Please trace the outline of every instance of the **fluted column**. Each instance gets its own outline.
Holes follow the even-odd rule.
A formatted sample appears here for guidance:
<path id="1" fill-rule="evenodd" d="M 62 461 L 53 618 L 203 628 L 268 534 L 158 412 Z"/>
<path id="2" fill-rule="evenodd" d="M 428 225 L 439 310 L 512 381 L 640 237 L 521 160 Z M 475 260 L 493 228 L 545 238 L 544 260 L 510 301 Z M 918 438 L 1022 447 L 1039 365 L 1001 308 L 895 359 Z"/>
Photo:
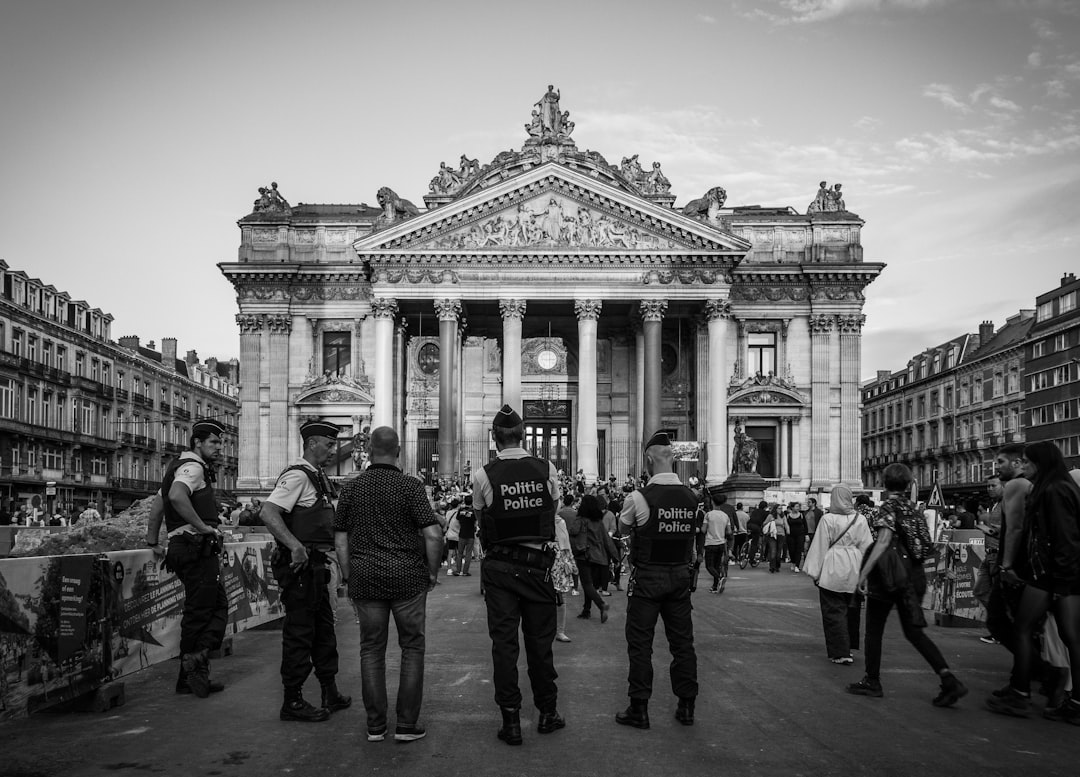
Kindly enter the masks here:
<path id="1" fill-rule="evenodd" d="M 707 483 L 711 484 L 723 482 L 729 474 L 727 419 L 727 391 L 730 380 L 728 373 L 728 355 L 726 349 L 731 304 L 726 300 L 708 300 L 705 307 L 705 314 L 708 321 L 708 363 L 709 405 L 707 439 L 708 463 Z"/>
<path id="2" fill-rule="evenodd" d="M 503 325 L 502 380 L 502 401 L 518 412 L 522 413 L 521 394 L 521 342 L 522 322 L 526 309 L 526 299 L 500 299 L 499 304 Z"/>
<path id="3" fill-rule="evenodd" d="M 394 383 L 393 354 L 394 324 L 398 311 L 397 300 L 389 298 L 376 298 L 371 301 L 372 313 L 374 320 L 374 341 L 373 392 L 372 428 L 384 426 L 394 426 L 393 409 L 393 387 Z"/>
<path id="4" fill-rule="evenodd" d="M 859 406 L 860 402 L 861 330 L 866 317 L 859 314 L 837 316 L 839 334 L 840 360 L 840 477 L 842 482 L 848 485 L 861 485 L 861 451 Z"/>
<path id="5" fill-rule="evenodd" d="M 666 300 L 644 300 L 639 303 L 642 317 L 644 345 L 644 387 L 642 444 L 653 434 L 661 428 L 662 420 L 662 403 L 661 385 L 662 373 L 661 356 L 662 334 L 662 320 L 668 304 Z"/>
<path id="6" fill-rule="evenodd" d="M 802 474 L 802 449 L 800 415 L 791 417 L 790 435 L 792 452 L 791 455 L 791 477 L 798 480 Z"/>
<path id="7" fill-rule="evenodd" d="M 239 424 L 239 469 L 237 487 L 242 488 L 256 488 L 260 486 L 259 473 L 260 429 L 259 384 L 262 338 L 262 332 L 266 319 L 263 315 L 238 314 L 235 319 L 240 331 L 240 382 L 239 401 L 240 405 Z"/>
<path id="8" fill-rule="evenodd" d="M 407 365 L 407 357 L 406 338 L 408 326 L 407 319 L 403 317 L 395 321 L 394 336 L 394 367 L 393 400 L 393 428 L 399 433 L 399 439 L 404 440 L 405 434 L 404 424 Z"/>
<path id="9" fill-rule="evenodd" d="M 263 474 L 273 477 L 286 467 L 288 462 L 288 392 L 289 342 L 293 320 L 290 315 L 272 314 L 266 317 L 269 341 L 269 425 L 268 472 Z"/>
<path id="10" fill-rule="evenodd" d="M 635 432 L 637 439 L 644 440 L 647 435 L 644 429 L 644 379 L 645 365 L 644 336 L 640 320 L 634 320 L 635 345 L 634 354 L 635 364 L 634 383 L 635 387 L 634 396 L 634 420 Z M 635 467 L 635 475 L 639 473 Z"/>
<path id="11" fill-rule="evenodd" d="M 444 298 L 433 301 L 439 318 L 440 351 L 439 421 L 438 446 L 439 461 L 438 472 L 440 476 L 452 476 L 454 463 L 455 435 L 453 403 L 455 394 L 454 385 L 458 320 L 461 312 L 461 303 L 459 299 Z"/>
<path id="12" fill-rule="evenodd" d="M 811 488 L 822 488 L 830 486 L 829 471 L 830 451 L 829 447 L 830 411 L 830 392 L 832 379 L 831 344 L 836 315 L 826 314 L 813 314 L 808 320 L 811 337 L 811 440 L 816 442 L 811 447 Z"/>
<path id="13" fill-rule="evenodd" d="M 786 479 L 790 477 L 789 463 L 790 455 L 790 419 L 786 416 L 782 416 L 778 419 L 779 429 L 778 466 L 777 470 L 779 478 Z"/>
<path id="14" fill-rule="evenodd" d="M 587 482 L 594 482 L 599 476 L 598 462 L 597 411 L 597 324 L 602 305 L 601 300 L 575 300 L 574 307 L 578 320 L 579 355 L 578 398 L 578 422 L 576 432 L 577 467 L 582 469 Z"/>

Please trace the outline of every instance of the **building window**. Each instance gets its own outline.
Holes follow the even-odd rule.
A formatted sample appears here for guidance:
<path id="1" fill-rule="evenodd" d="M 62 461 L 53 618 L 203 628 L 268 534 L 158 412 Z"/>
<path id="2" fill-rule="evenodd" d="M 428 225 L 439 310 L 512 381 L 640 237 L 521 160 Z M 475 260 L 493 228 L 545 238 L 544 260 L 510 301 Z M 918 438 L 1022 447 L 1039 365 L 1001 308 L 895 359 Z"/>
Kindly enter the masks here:
<path id="1" fill-rule="evenodd" d="M 21 357 L 23 350 L 23 338 L 24 334 L 22 330 L 13 328 L 12 333 L 12 343 L 11 352 L 17 357 Z"/>
<path id="2" fill-rule="evenodd" d="M 91 361 L 91 373 L 90 378 L 95 381 L 100 381 L 100 363 L 98 359 L 94 358 Z"/>
<path id="3" fill-rule="evenodd" d="M 748 353 L 748 370 L 751 375 L 763 375 L 776 374 L 776 333 L 749 333 L 747 337 Z"/>
<path id="4" fill-rule="evenodd" d="M 976 377 L 972 384 L 972 394 L 971 398 L 972 404 L 978 403 L 983 400 L 983 382 L 981 377 Z"/>
<path id="5" fill-rule="evenodd" d="M 38 351 L 38 338 L 33 335 L 27 337 L 27 358 L 31 361 L 37 361 Z"/>
<path id="6" fill-rule="evenodd" d="M 110 364 L 106 362 L 102 362 L 102 373 L 101 382 L 107 386 L 111 384 L 111 371 Z"/>
<path id="7" fill-rule="evenodd" d="M 905 403 L 905 422 L 911 422 L 913 419 L 913 401 L 909 398 Z"/>
<path id="8" fill-rule="evenodd" d="M 1050 384 L 1050 372 L 1041 372 L 1032 375 L 1030 379 L 1031 391 L 1037 391 L 1049 388 Z"/>
<path id="9" fill-rule="evenodd" d="M 925 395 L 920 395 L 918 398 L 918 418 L 923 420 L 926 416 L 927 412 L 927 401 Z"/>
<path id="10" fill-rule="evenodd" d="M 1015 407 L 1010 409 L 1009 418 L 1009 432 L 1018 432 L 1020 429 L 1020 409 Z"/>
<path id="11" fill-rule="evenodd" d="M 963 382 L 960 386 L 958 397 L 958 403 L 960 407 L 966 407 L 969 403 L 969 386 L 967 382 Z"/>
<path id="12" fill-rule="evenodd" d="M 1001 397 L 1004 393 L 1004 377 L 1003 373 L 995 372 L 993 378 L 993 397 Z"/>
<path id="13" fill-rule="evenodd" d="M 26 414 L 25 421 L 30 424 L 37 424 L 37 393 L 36 389 L 31 388 L 27 390 L 26 399 Z"/>
<path id="14" fill-rule="evenodd" d="M 1055 352 L 1068 350 L 1068 338 L 1067 333 L 1058 333 L 1053 339 L 1053 350 Z M 29 357 L 33 359 L 33 356 Z"/>
<path id="15" fill-rule="evenodd" d="M 63 464 L 63 457 L 62 452 L 57 449 L 49 447 L 44 447 L 42 456 L 44 469 L 62 470 Z"/>
<path id="16" fill-rule="evenodd" d="M 0 418 L 15 419 L 14 386 L 12 379 L 0 379 Z"/>
<path id="17" fill-rule="evenodd" d="M 1036 318 L 1036 322 L 1042 322 L 1047 320 L 1053 316 L 1053 308 L 1052 301 L 1047 301 L 1047 302 L 1037 305 Z"/>
<path id="18" fill-rule="evenodd" d="M 101 455 L 96 455 L 91 458 L 91 475 L 106 476 L 108 473 L 108 461 L 106 457 Z"/>
<path id="19" fill-rule="evenodd" d="M 1038 358 L 1044 356 L 1046 351 L 1045 348 L 1046 344 L 1046 340 L 1041 340 L 1032 344 L 1032 358 Z"/>
<path id="20" fill-rule="evenodd" d="M 52 427 L 52 394 L 49 392 L 43 392 L 41 407 L 42 416 L 41 421 L 43 426 L 48 427 Z"/>
<path id="21" fill-rule="evenodd" d="M 82 404 L 82 433 L 89 435 L 94 434 L 93 426 L 94 414 L 94 405 L 84 400 Z"/>
<path id="22" fill-rule="evenodd" d="M 351 332 L 324 332 L 323 337 L 323 367 L 324 373 L 328 372 L 333 375 L 346 375 L 351 361 Z"/>
<path id="23" fill-rule="evenodd" d="M 85 376 L 85 354 L 82 352 L 76 352 L 75 363 L 75 374 L 78 376 Z"/>
<path id="24" fill-rule="evenodd" d="M 1046 424 L 1050 422 L 1051 414 L 1049 405 L 1031 409 L 1031 426 Z"/>
<path id="25" fill-rule="evenodd" d="M 1053 422 L 1060 422 L 1069 420 L 1075 416 L 1074 405 L 1074 401 L 1067 401 L 1053 404 Z"/>
<path id="26" fill-rule="evenodd" d="M 1077 308 L 1077 292 L 1075 290 L 1059 297 L 1059 314 L 1069 313 Z"/>

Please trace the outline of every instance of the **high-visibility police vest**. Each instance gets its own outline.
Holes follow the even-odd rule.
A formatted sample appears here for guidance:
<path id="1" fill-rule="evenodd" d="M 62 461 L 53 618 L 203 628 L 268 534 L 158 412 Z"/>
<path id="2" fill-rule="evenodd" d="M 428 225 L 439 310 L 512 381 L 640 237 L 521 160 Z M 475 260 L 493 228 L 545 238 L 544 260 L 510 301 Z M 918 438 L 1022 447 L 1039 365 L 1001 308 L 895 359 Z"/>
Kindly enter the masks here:
<path id="1" fill-rule="evenodd" d="M 191 493 L 190 500 L 192 507 L 206 525 L 213 528 L 220 524 L 220 517 L 217 503 L 211 483 L 212 475 L 208 467 L 201 461 L 195 459 L 177 458 L 169 464 L 161 483 L 161 493 L 164 504 L 164 520 L 167 532 L 171 532 L 188 524 L 173 507 L 169 498 L 169 492 L 174 481 L 176 472 L 182 465 L 193 464 L 201 466 L 204 472 L 204 487 Z"/>
<path id="2" fill-rule="evenodd" d="M 309 468 L 301 465 L 292 465 L 281 472 L 279 479 L 289 471 L 300 470 L 306 475 L 316 491 L 317 499 L 310 507 L 294 507 L 292 511 L 282 514 L 285 525 L 298 541 L 306 545 L 334 545 L 333 524 L 335 513 L 331 500 L 332 496 L 324 486 L 320 474 Z"/>
<path id="3" fill-rule="evenodd" d="M 696 529 L 695 520 L 697 499 L 693 491 L 682 485 L 668 485 L 652 484 L 640 491 L 649 508 L 649 521 L 643 526 L 635 524 L 632 548 L 634 564 L 676 565 L 692 563 L 692 551 Z"/>
<path id="4" fill-rule="evenodd" d="M 496 459 L 484 467 L 492 488 L 492 503 L 484 509 L 482 521 L 483 541 L 486 545 L 509 544 L 531 541 L 549 541 L 555 538 L 554 522 L 555 506 L 548 485 L 550 467 L 549 462 L 533 457 L 514 459 Z"/>

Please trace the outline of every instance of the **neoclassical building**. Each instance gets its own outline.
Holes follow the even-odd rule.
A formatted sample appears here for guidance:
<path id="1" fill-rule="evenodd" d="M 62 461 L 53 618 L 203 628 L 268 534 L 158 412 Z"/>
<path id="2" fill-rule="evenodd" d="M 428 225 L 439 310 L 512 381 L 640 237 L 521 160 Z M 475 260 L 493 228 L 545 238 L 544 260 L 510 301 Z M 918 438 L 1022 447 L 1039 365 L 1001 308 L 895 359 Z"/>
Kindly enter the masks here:
<path id="1" fill-rule="evenodd" d="M 402 435 L 405 471 L 456 475 L 482 464 L 494 453 L 488 433 L 492 417 L 504 402 L 523 410 L 529 447 L 570 473 L 581 469 L 588 478 L 639 472 L 641 440 L 664 428 L 683 444 L 682 472 L 723 484 L 734 469 L 760 474 L 760 487 L 794 494 L 861 482 L 859 380 L 864 290 L 885 265 L 863 261 L 860 218 L 847 210 L 839 186 L 822 186 L 805 214 L 790 207 L 729 206 L 721 186 L 679 208 L 658 161 L 643 169 L 636 154 L 613 166 L 598 152 L 578 150 L 557 91 L 549 90 L 534 109 L 521 150 L 504 151 L 484 165 L 463 155 L 455 166 L 442 163 L 420 208 L 383 186 L 376 206 L 289 204 L 274 185 L 261 190 L 252 213 L 241 219 L 238 261 L 219 265 L 237 291 L 241 348 L 240 492 L 264 492 L 299 449 L 298 425 L 309 415 L 329 418 L 354 435 L 379 424 L 393 426 Z M 338 474 L 352 468 L 345 445 Z"/>

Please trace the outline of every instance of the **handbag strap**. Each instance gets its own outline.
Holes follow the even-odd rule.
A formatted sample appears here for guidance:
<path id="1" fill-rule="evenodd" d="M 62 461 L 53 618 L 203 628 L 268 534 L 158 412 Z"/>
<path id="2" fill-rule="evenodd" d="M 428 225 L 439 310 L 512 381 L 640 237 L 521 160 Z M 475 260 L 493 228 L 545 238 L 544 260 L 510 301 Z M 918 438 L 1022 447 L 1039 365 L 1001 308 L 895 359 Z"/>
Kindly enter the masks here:
<path id="1" fill-rule="evenodd" d="M 854 524 L 856 520 L 860 517 L 859 513 L 855 513 L 849 523 L 838 537 L 830 543 L 828 549 L 830 549 L 840 541 L 846 534 Z"/>

